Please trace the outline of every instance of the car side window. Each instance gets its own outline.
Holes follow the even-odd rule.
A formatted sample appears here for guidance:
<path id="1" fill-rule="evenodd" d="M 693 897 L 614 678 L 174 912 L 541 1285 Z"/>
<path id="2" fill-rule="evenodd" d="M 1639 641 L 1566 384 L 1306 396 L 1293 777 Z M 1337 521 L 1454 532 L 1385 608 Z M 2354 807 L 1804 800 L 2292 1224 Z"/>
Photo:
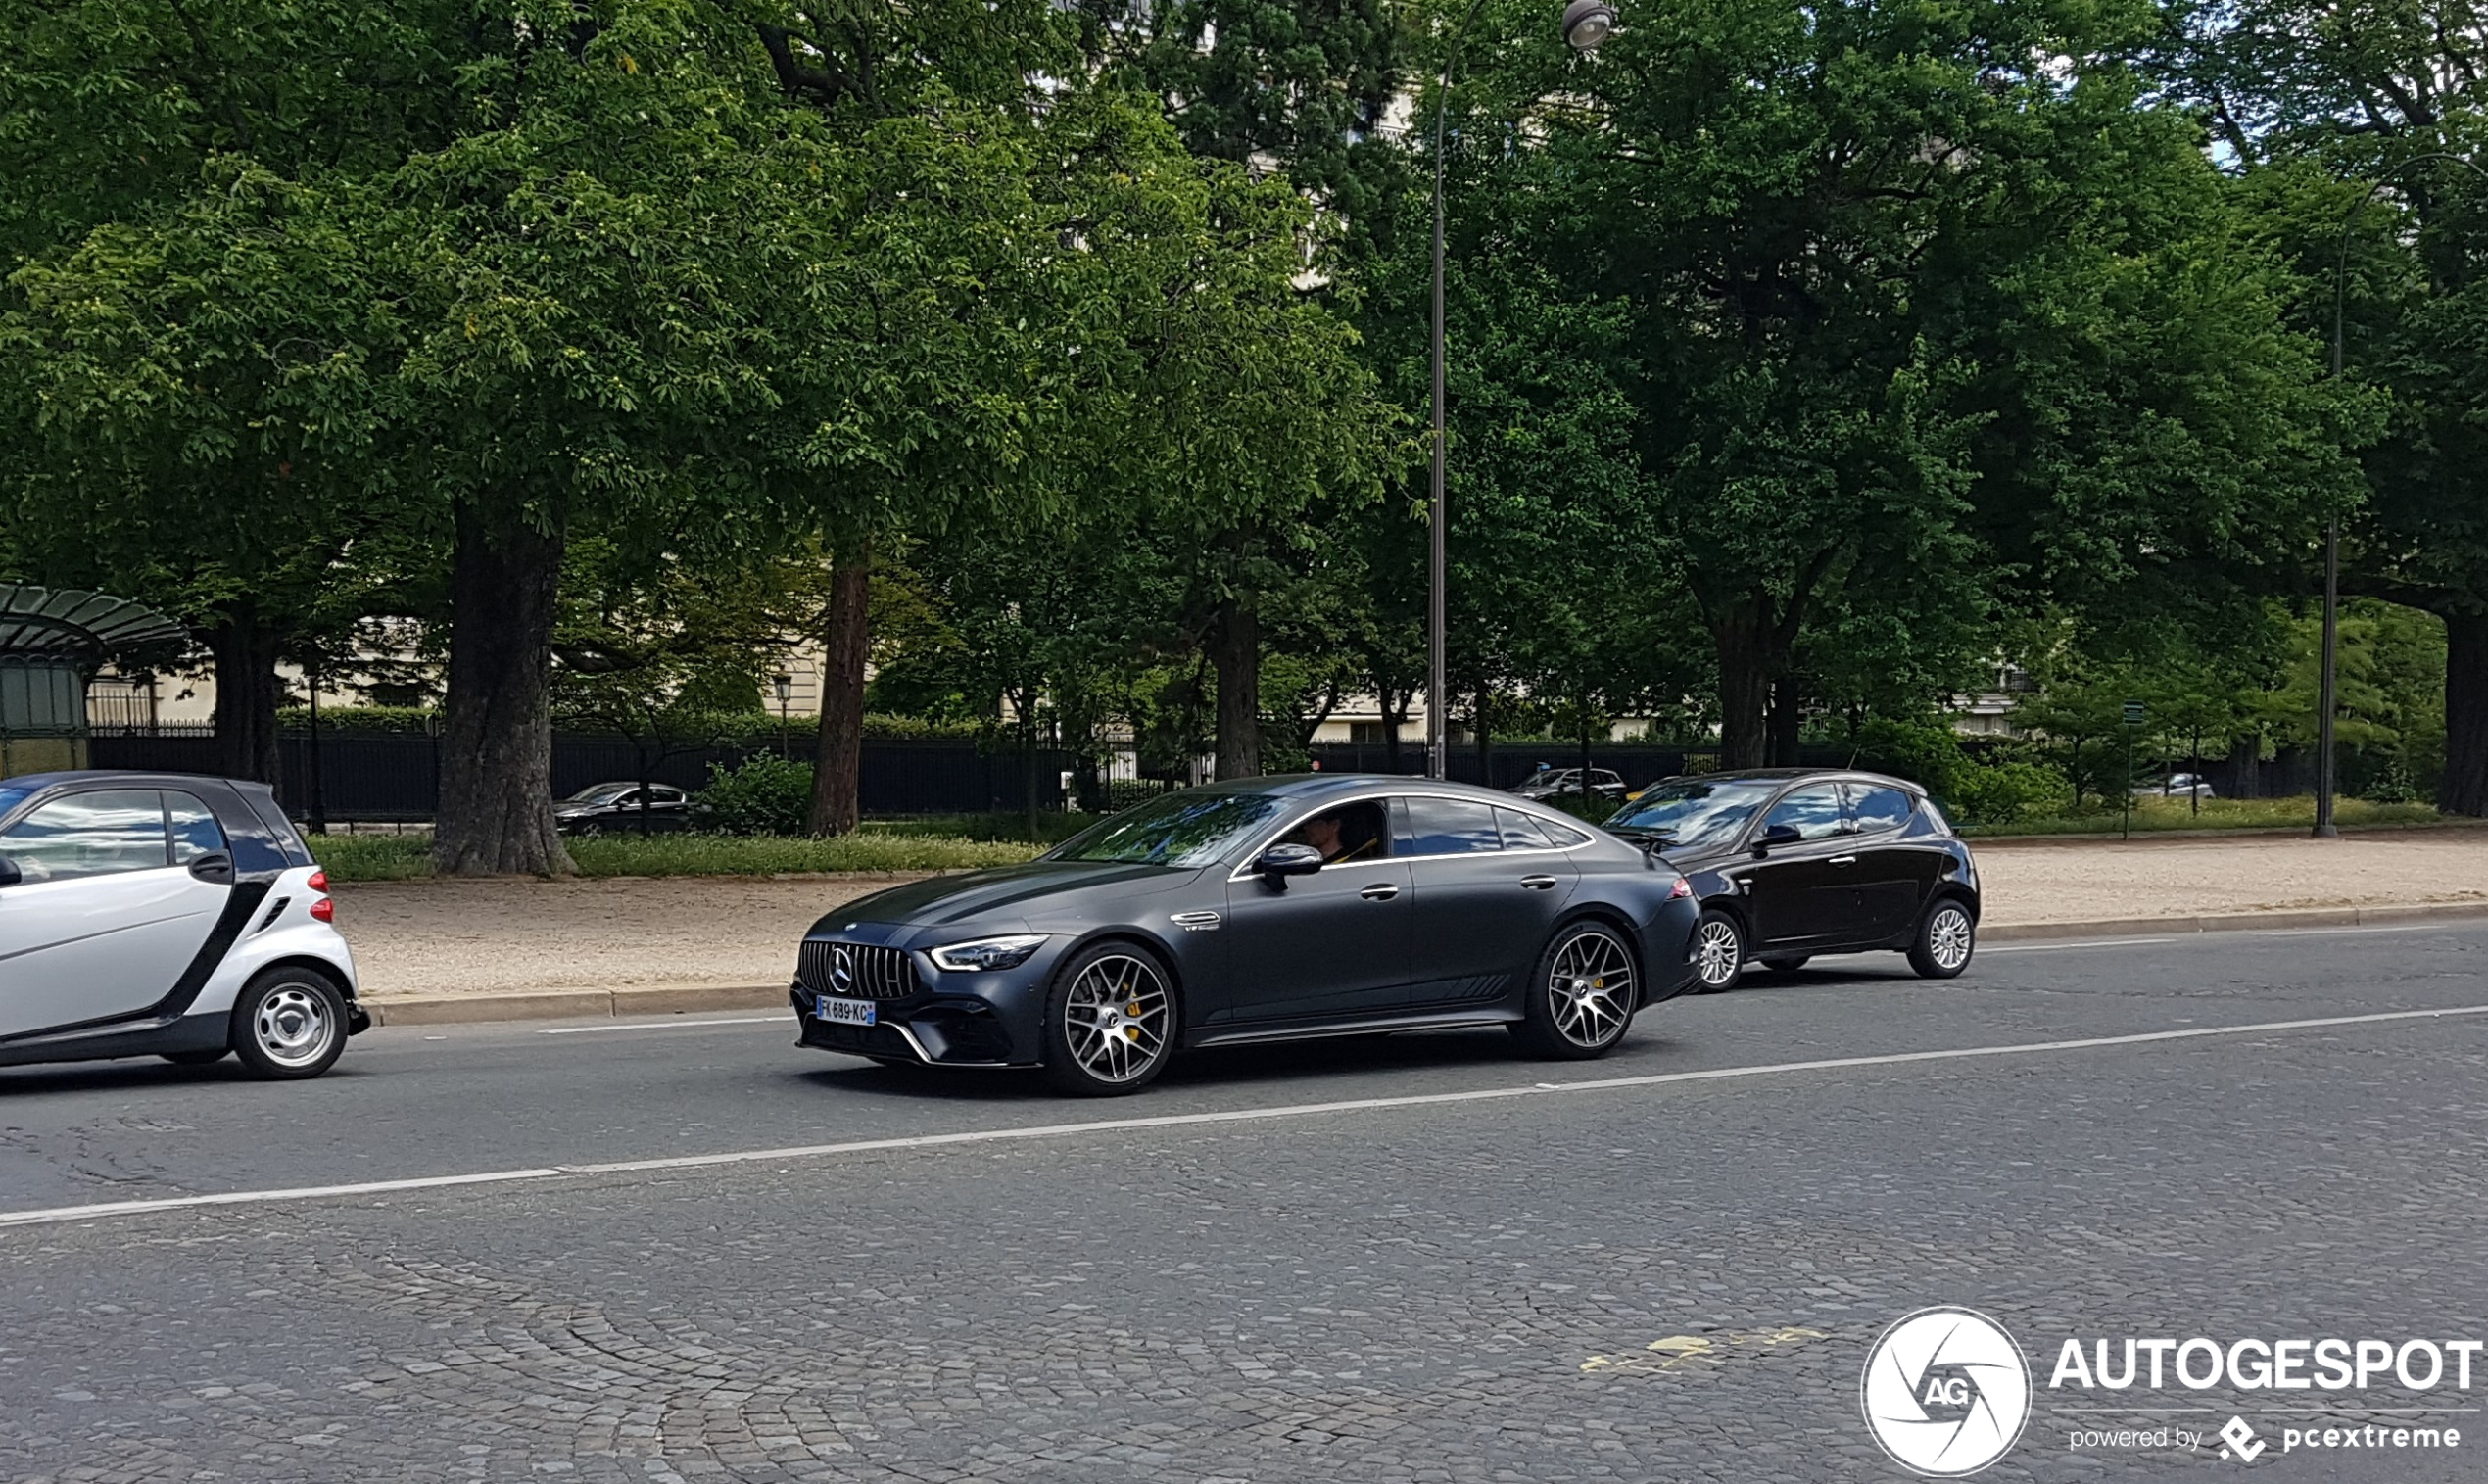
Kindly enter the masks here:
<path id="1" fill-rule="evenodd" d="M 1391 853 L 1385 809 L 1380 800 L 1366 800 L 1340 806 L 1312 816 L 1283 836 L 1284 842 L 1310 845 L 1321 853 L 1325 864 L 1382 859 Z"/>
<path id="2" fill-rule="evenodd" d="M 1489 852 L 1504 848 L 1493 805 L 1469 800 L 1420 795 L 1404 798 L 1406 828 L 1404 855 L 1419 856 Z"/>
<path id="3" fill-rule="evenodd" d="M 1766 836 L 1776 828 L 1793 828 L 1801 841 L 1830 838 L 1842 833 L 1843 813 L 1839 785 L 1828 783 L 1803 787 L 1786 795 L 1770 809 L 1762 824 L 1762 834 Z"/>
<path id="4" fill-rule="evenodd" d="M 1534 818 L 1516 811 L 1496 807 L 1493 812 L 1502 837 L 1504 849 L 1554 849 L 1554 843 Z"/>
<path id="5" fill-rule="evenodd" d="M 163 794 L 166 818 L 170 837 L 172 865 L 186 866 L 206 856 L 226 851 L 227 845 L 223 833 L 213 811 L 202 801 L 189 793 L 167 790 Z"/>
<path id="6" fill-rule="evenodd" d="M 9 856 L 26 882 L 61 881 L 161 868 L 170 863 L 163 798 L 155 790 L 111 790 L 75 793 L 42 805 L 0 835 L 0 855 Z"/>
<path id="7" fill-rule="evenodd" d="M 1889 788 L 1857 784 L 1843 786 L 1848 796 L 1849 814 L 1853 831 L 1859 834 L 1879 834 L 1897 830 L 1906 824 L 1912 812 L 1913 800 L 1906 791 Z"/>

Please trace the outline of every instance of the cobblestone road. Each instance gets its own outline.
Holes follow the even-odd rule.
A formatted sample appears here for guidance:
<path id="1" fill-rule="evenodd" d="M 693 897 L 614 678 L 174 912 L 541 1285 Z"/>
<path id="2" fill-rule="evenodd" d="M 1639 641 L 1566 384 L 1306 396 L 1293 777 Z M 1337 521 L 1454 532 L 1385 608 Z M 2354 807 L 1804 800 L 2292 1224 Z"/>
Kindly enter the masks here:
<path id="1" fill-rule="evenodd" d="M 2432 1413 L 2476 1438 L 2438 1453 L 2280 1454 L 2278 1428 L 2414 1420 L 2324 1395 L 2173 1390 L 2153 1396 L 2047 1391 L 2048 1364 L 2067 1336 L 2488 1338 L 2488 1016 L 2458 1017 L 1456 1102 L 289 1204 L 229 1206 L 0 1231 L 0 1476 L 15 1480 L 1034 1480 L 1081 1483 L 1902 1478 L 1859 1421 L 1858 1373 L 1875 1335 L 1922 1305 L 1973 1305 L 2016 1334 L 2042 1383 L 2027 1433 L 1985 1479 L 2065 1479 L 2234 1469 L 2216 1449 L 2074 1450 L 2077 1429 L 2251 1424 L 2274 1443 L 2253 1467 L 2276 1479 L 2488 1478 L 2488 1413 Z M 773 1026 L 684 1032 L 671 1056 L 749 1092 L 750 1118 L 716 1148 L 817 1142 L 912 1119 L 927 1130 L 1448 1091 L 1919 1045 L 1956 1047 L 2488 1003 L 2488 928 L 1996 954 L 1955 988 L 1874 975 L 1810 976 L 1662 1009 L 1636 1038 L 1657 1050 L 1590 1072 L 1511 1062 L 1477 1036 L 1389 1043 L 1369 1072 L 1335 1050 L 1291 1077 L 1268 1059 L 1214 1060 L 1138 1104 L 1073 1106 L 869 1072 L 770 1080 L 795 1055 Z M 225 1123 L 238 1096 L 268 1121 L 302 1108 L 368 1179 L 425 1169 L 416 1104 L 378 1101 L 422 1077 L 423 1041 L 376 1044 L 348 1097 L 124 1071 L 0 1078 L 0 1114 L 24 1160 L 74 1161 Z M 577 1126 L 541 1114 L 567 1090 L 652 1067 L 652 1036 L 526 1041 L 506 1030 L 430 1045 L 491 1068 L 513 1046 L 500 1082 L 459 1080 L 440 1122 L 497 1122 L 499 1167 L 564 1158 Z M 216 1189 L 303 1183 L 236 1157 Z M 2363 1404 L 2473 1408 L 2480 1392 L 2362 1397 Z M 173 1176 L 131 1158 L 131 1188 L 157 1190 Z M 2129 1400 L 2186 1413 L 2078 1412 Z"/>

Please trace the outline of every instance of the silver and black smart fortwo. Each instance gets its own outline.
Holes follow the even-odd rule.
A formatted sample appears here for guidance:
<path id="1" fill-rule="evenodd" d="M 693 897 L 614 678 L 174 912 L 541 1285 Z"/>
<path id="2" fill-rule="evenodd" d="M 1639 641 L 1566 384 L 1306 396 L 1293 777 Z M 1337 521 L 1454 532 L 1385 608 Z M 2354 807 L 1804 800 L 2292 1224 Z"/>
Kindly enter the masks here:
<path id="1" fill-rule="evenodd" d="M 0 1065 L 156 1055 L 182 1064 L 210 1064 L 230 1053 L 262 1077 L 302 1078 L 324 1073 L 369 1018 L 356 1002 L 354 961 L 333 926 L 326 881 L 265 786 L 206 777 L 120 772 L 74 772 L 0 779 Z"/>
<path id="2" fill-rule="evenodd" d="M 1029 864 L 907 885 L 853 902 L 816 924 L 801 946 L 792 996 L 806 1045 L 898 1064 L 1042 1068 L 1063 1090 L 1109 1095 L 1145 1087 L 1179 1048 L 1455 1026 L 1505 1025 L 1535 1055 L 1595 1058 L 1618 1044 L 1637 1010 L 1686 989 L 1696 906 L 1690 885 L 1663 860 L 1541 806 L 1466 786 L 1410 779 L 1316 775 L 1249 780 L 1180 790 L 1113 816 Z"/>

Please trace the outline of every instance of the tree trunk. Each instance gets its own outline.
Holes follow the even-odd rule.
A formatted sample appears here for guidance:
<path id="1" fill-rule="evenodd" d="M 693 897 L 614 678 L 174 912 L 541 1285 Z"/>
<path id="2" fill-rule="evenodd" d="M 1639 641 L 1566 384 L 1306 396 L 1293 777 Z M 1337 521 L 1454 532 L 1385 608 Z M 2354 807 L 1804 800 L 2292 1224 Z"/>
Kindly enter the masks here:
<path id="1" fill-rule="evenodd" d="M 1800 765 L 1802 700 L 1800 677 L 1792 672 L 1783 672 L 1773 679 L 1770 686 L 1766 754 L 1770 765 L 1792 767 Z"/>
<path id="2" fill-rule="evenodd" d="M 2438 791 L 2439 808 L 2447 813 L 2472 817 L 2488 816 L 2488 614 L 2460 613 L 2446 615 L 2447 646 L 2445 768 Z"/>
<path id="3" fill-rule="evenodd" d="M 1475 742 L 1479 770 L 1479 783 L 1481 787 L 1494 788 L 1491 719 L 1489 695 L 1482 685 L 1475 696 L 1473 719 L 1476 735 Z M 1448 713 L 1445 722 L 1445 735 L 1448 740 Z M 1446 774 L 1449 773 L 1447 740 Z"/>
<path id="4" fill-rule="evenodd" d="M 1207 642 L 1216 675 L 1216 778 L 1220 780 L 1260 777 L 1262 770 L 1259 691 L 1261 655 L 1257 614 L 1242 600 L 1230 598 L 1220 603 L 1214 616 Z"/>
<path id="5" fill-rule="evenodd" d="M 277 634 L 247 601 L 225 609 L 224 621 L 207 635 L 215 668 L 215 695 L 213 714 L 218 770 L 226 776 L 277 785 L 281 781 L 276 726 L 281 689 L 275 670 Z"/>
<path id="6" fill-rule="evenodd" d="M 438 875 L 567 874 L 573 869 L 552 818 L 550 697 L 550 644 L 564 541 L 561 533 L 541 533 L 519 521 L 495 522 L 469 503 L 456 507 L 452 582 L 452 631 L 433 864 Z"/>
<path id="7" fill-rule="evenodd" d="M 815 775 L 806 827 L 814 836 L 838 836 L 855 830 L 860 818 L 860 764 L 870 629 L 870 546 L 860 543 L 838 556 L 834 568 L 826 627 Z"/>
<path id="8" fill-rule="evenodd" d="M 1775 667 L 1767 636 L 1771 627 L 1764 616 L 1746 603 L 1722 611 L 1711 623 L 1719 667 L 1719 694 L 1722 715 L 1720 768 L 1731 771 L 1762 767 L 1765 758 L 1766 711 Z"/>

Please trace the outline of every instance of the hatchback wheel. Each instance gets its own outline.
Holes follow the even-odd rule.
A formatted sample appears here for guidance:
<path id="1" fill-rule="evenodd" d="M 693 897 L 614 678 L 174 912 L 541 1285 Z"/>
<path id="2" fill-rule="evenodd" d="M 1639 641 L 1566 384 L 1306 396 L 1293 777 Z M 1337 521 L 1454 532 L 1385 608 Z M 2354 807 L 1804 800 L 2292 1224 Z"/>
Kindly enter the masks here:
<path id="1" fill-rule="evenodd" d="M 1637 1007 L 1639 987 L 1634 956 L 1619 934 L 1601 923 L 1576 923 L 1559 930 L 1542 956 L 1530 984 L 1524 1020 L 1509 1027 L 1513 1034 L 1532 1054 L 1558 1059 L 1586 1059 L 1603 1055 L 1622 1039 Z"/>
<path id="2" fill-rule="evenodd" d="M 1171 974 L 1153 954 L 1137 946 L 1109 942 L 1076 956 L 1057 975 L 1045 1021 L 1044 1063 L 1049 1080 L 1060 1090 L 1092 1097 L 1137 1092 L 1157 1077 L 1170 1058 L 1179 1021 Z"/>
<path id="3" fill-rule="evenodd" d="M 1917 937 L 1908 951 L 1909 962 L 1918 975 L 1932 979 L 1948 979 L 1958 976 L 1967 967 L 1975 951 L 1975 920 L 1959 901 L 1948 898 L 1938 901 L 1922 920 Z"/>
<path id="4" fill-rule="evenodd" d="M 317 1077 L 329 1069 L 343 1051 L 347 1035 L 347 1014 L 343 995 L 325 976 L 306 968 L 283 966 L 265 971 L 249 982 L 235 1004 L 230 1036 L 235 1055 L 257 1076 L 272 1079 L 300 1079 Z"/>
<path id="5" fill-rule="evenodd" d="M 1746 945 L 1741 925 L 1727 914 L 1713 910 L 1703 912 L 1695 926 L 1693 936 L 1693 958 L 1698 993 L 1717 993 L 1733 987 L 1741 975 L 1746 958 Z"/>

